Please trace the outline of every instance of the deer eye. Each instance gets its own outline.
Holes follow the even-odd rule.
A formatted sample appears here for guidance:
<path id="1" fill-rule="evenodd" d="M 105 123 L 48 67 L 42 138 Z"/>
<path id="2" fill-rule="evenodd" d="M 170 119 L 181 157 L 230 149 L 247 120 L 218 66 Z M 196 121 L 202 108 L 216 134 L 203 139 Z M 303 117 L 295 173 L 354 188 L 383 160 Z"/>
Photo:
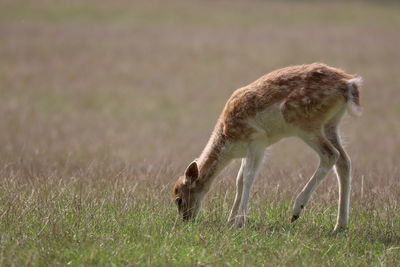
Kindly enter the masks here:
<path id="1" fill-rule="evenodd" d="M 182 198 L 178 197 L 175 199 L 175 202 L 179 207 L 182 203 Z"/>

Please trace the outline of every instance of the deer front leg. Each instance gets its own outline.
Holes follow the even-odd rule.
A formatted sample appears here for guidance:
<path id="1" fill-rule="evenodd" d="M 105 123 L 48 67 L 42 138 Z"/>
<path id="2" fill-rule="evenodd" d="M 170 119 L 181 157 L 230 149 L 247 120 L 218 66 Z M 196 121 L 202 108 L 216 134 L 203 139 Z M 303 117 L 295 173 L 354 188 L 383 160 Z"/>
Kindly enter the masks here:
<path id="1" fill-rule="evenodd" d="M 236 216 L 238 212 L 239 206 L 241 201 L 243 190 L 243 172 L 245 164 L 245 159 L 242 159 L 241 164 L 236 180 L 236 191 L 234 203 L 229 216 L 228 222 L 234 222 Z"/>
<path id="2" fill-rule="evenodd" d="M 316 189 L 320 183 L 330 170 L 336 162 L 339 156 L 339 153 L 329 141 L 322 135 L 315 136 L 311 136 L 303 138 L 304 141 L 318 153 L 320 160 L 319 166 L 316 171 L 297 197 L 294 204 L 293 209 L 293 213 L 291 220 L 292 222 L 299 218 L 301 211 L 305 206 L 312 194 Z"/>
<path id="3" fill-rule="evenodd" d="M 258 173 L 263 159 L 265 147 L 262 143 L 257 142 L 253 142 L 249 144 L 247 155 L 242 163 L 243 167 L 243 188 L 238 210 L 234 223 L 236 227 L 241 227 L 245 224 L 248 208 L 248 204 L 252 185 Z"/>

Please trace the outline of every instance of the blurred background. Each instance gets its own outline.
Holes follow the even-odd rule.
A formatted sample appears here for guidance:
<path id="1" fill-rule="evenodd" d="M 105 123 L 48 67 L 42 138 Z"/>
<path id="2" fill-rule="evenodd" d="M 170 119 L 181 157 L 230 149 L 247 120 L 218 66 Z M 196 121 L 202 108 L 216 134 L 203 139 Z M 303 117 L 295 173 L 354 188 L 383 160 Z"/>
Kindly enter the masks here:
<path id="1" fill-rule="evenodd" d="M 191 160 L 198 156 L 206 143 L 225 102 L 234 90 L 277 68 L 298 64 L 321 62 L 361 75 L 365 82 L 360 95 L 365 114 L 360 118 L 345 117 L 341 127 L 345 143 L 354 165 L 354 196 L 360 200 L 362 190 L 373 198 L 399 200 L 400 100 L 399 96 L 400 36 L 400 6 L 398 2 L 374 1 L 161 1 L 156 0 L 142 1 L 66 1 L 37 0 L 33 1 L 0 0 L 0 167 L 4 177 L 18 177 L 22 180 L 47 177 L 83 179 L 88 176 L 113 179 L 113 172 L 93 171 L 93 164 L 100 169 L 115 165 L 130 170 L 125 176 L 128 181 L 147 181 L 157 188 L 168 188 Z M 317 158 L 312 151 L 296 139 L 289 139 L 274 146 L 267 163 L 255 187 L 255 193 L 281 192 L 291 197 L 302 187 L 317 165 Z M 233 188 L 237 163 L 229 167 L 217 182 L 215 192 Z M 336 181 L 331 176 L 321 185 L 317 199 L 336 199 Z M 165 199 L 169 199 L 169 188 L 165 193 Z"/>

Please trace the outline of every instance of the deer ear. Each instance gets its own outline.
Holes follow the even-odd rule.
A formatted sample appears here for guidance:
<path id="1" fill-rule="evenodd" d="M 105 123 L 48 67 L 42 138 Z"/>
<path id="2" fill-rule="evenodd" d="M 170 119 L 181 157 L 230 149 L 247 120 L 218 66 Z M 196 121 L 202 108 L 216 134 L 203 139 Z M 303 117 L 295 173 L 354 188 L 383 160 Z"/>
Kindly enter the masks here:
<path id="1" fill-rule="evenodd" d="M 195 181 L 199 176 L 199 172 L 197 163 L 194 160 L 187 168 L 185 171 L 185 183 L 189 183 L 189 184 Z"/>

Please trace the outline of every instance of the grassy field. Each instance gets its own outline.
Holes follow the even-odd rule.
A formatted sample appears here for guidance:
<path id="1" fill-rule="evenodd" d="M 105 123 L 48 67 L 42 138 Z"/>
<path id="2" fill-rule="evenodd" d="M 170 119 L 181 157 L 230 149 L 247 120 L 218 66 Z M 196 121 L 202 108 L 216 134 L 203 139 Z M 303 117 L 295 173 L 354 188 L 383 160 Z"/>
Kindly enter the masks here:
<path id="1" fill-rule="evenodd" d="M 362 1 L 347 2 L 281 1 L 135 1 L 23 1 L 1 0 L 0 8 L 0 266 L 73 266 L 121 265 L 142 266 L 391 266 L 400 265 L 400 74 L 400 5 L 394 2 Z M 234 195 L 234 178 L 238 168 L 238 161 L 231 165 L 217 179 L 196 222 L 184 223 L 179 220 L 171 195 L 172 185 L 190 161 L 199 155 L 227 98 L 234 90 L 279 67 L 317 61 L 363 75 L 365 84 L 361 93 L 364 115 L 357 119 L 346 117 L 341 126 L 347 150 L 353 160 L 353 189 L 349 229 L 337 235 L 331 234 L 336 220 L 337 183 L 333 173 L 322 183 L 299 220 L 294 224 L 289 223 L 292 201 L 317 166 L 317 156 L 297 139 L 288 139 L 274 146 L 252 191 L 249 224 L 243 229 L 230 229 L 225 223 Z"/>

